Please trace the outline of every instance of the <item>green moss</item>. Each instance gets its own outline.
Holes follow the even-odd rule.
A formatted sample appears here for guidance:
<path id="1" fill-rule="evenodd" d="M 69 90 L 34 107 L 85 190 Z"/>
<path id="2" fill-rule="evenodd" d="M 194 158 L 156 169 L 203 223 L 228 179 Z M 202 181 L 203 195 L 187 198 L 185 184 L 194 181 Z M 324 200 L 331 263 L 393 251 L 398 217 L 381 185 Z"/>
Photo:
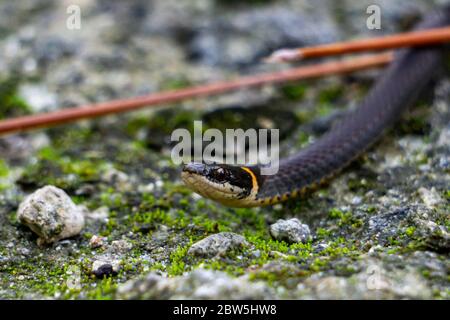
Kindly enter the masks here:
<path id="1" fill-rule="evenodd" d="M 2 159 L 0 159 L 0 177 L 7 177 L 9 174 L 9 170 L 8 166 L 4 160 Z"/>
<path id="2" fill-rule="evenodd" d="M 399 134 L 410 134 L 425 135 L 430 132 L 431 128 L 429 121 L 430 109 L 428 103 L 422 101 L 416 104 L 415 108 L 405 115 L 402 120 L 398 124 L 395 129 Z M 428 139 L 425 136 L 424 139 Z"/>
<path id="3" fill-rule="evenodd" d="M 285 97 L 290 100 L 294 101 L 298 101 L 303 99 L 305 95 L 307 87 L 305 84 L 289 84 L 282 86 L 280 89 L 284 97 Z"/>
<path id="4" fill-rule="evenodd" d="M 375 206 L 369 206 L 366 208 L 366 212 L 371 213 L 375 213 L 376 211 L 377 210 Z"/>
<path id="5" fill-rule="evenodd" d="M 177 225 L 178 221 L 171 215 L 166 211 L 157 207 L 155 210 L 143 212 L 138 212 L 130 217 L 129 219 L 133 224 L 138 225 L 146 224 L 151 225 L 163 224 L 167 226 L 173 226 Z"/>
<path id="6" fill-rule="evenodd" d="M 363 225 L 363 221 L 354 217 L 353 216 L 351 212 L 344 212 L 336 208 L 332 208 L 329 212 L 329 216 L 330 218 L 339 220 L 338 225 L 341 226 L 345 225 L 349 225 L 353 228 L 358 228 L 362 226 Z"/>
<path id="7" fill-rule="evenodd" d="M 119 208 L 125 206 L 126 203 L 126 199 L 124 199 L 123 194 L 119 192 L 117 192 L 112 188 L 110 188 L 105 191 L 101 193 L 100 194 L 99 196 L 100 204 L 109 208 Z"/>
<path id="8" fill-rule="evenodd" d="M 416 228 L 417 227 L 411 226 L 407 228 L 405 232 L 405 233 L 408 237 L 412 237 L 414 235 Z"/>
<path id="9" fill-rule="evenodd" d="M 299 149 L 304 147 L 309 144 L 309 141 L 310 135 L 304 132 L 300 132 L 297 137 L 296 140 L 296 145 L 297 145 Z"/>
<path id="10" fill-rule="evenodd" d="M 328 115 L 334 110 L 334 106 L 326 103 L 324 103 L 317 106 L 317 112 L 320 117 L 324 117 Z"/>
<path id="11" fill-rule="evenodd" d="M 266 281 L 269 285 L 273 285 L 276 282 L 280 280 L 280 276 L 277 274 L 269 271 L 263 270 L 259 270 L 261 271 L 250 273 L 249 276 L 249 280 L 253 281 L 258 280 L 262 280 Z"/>
<path id="12" fill-rule="evenodd" d="M 114 279 L 110 277 L 108 277 L 103 279 L 96 283 L 96 288 L 88 292 L 87 297 L 91 299 L 100 300 L 110 300 L 114 298 L 114 294 L 117 288 L 117 283 L 115 283 Z"/>
<path id="13" fill-rule="evenodd" d="M 444 190 L 444 195 L 445 199 L 450 200 L 450 190 L 446 190 L 445 192 Z"/>
<path id="14" fill-rule="evenodd" d="M 0 160 L 0 192 L 9 188 L 10 187 L 9 183 L 5 182 L 2 182 L 1 178 L 5 178 L 9 176 L 9 168 L 5 161 L 1 159 Z"/>
<path id="15" fill-rule="evenodd" d="M 188 79 L 182 76 L 181 76 L 177 78 L 168 79 L 164 81 L 161 85 L 161 89 L 166 90 L 173 90 L 180 89 L 188 87 L 192 85 L 192 82 Z"/>
<path id="16" fill-rule="evenodd" d="M 170 263 L 167 269 L 168 274 L 172 276 L 179 275 L 180 275 L 184 272 L 186 268 L 187 252 L 192 245 L 193 243 L 192 238 L 189 243 L 186 245 L 182 246 L 178 246 L 175 250 L 171 252 L 170 257 Z"/>
<path id="17" fill-rule="evenodd" d="M 318 272 L 326 268 L 329 262 L 327 258 L 326 257 L 324 258 L 320 257 L 322 258 L 315 258 L 311 264 L 310 265 L 310 270 L 314 272 Z"/>
<path id="18" fill-rule="evenodd" d="M 393 236 L 389 237 L 388 238 L 388 242 L 390 246 L 398 246 L 400 245 L 400 241 L 395 237 L 391 237 Z"/>
<path id="19" fill-rule="evenodd" d="M 341 85 L 335 85 L 324 89 L 318 94 L 317 99 L 320 104 L 327 104 L 335 102 L 335 101 L 343 95 L 344 91 L 344 87 Z"/>
<path id="20" fill-rule="evenodd" d="M 329 237 L 332 233 L 331 231 L 324 228 L 318 228 L 316 231 L 316 236 L 320 239 L 324 239 Z"/>
<path id="21" fill-rule="evenodd" d="M 45 147 L 44 147 L 39 150 L 37 155 L 40 160 L 57 161 L 61 158 L 61 155 L 59 151 L 53 147 L 49 146 Z"/>
<path id="22" fill-rule="evenodd" d="M 8 79 L 0 79 L 0 119 L 4 118 L 15 117 L 31 113 L 30 112 L 30 108 L 22 98 L 18 95 L 17 91 L 18 89 L 19 79 L 10 78 Z"/>

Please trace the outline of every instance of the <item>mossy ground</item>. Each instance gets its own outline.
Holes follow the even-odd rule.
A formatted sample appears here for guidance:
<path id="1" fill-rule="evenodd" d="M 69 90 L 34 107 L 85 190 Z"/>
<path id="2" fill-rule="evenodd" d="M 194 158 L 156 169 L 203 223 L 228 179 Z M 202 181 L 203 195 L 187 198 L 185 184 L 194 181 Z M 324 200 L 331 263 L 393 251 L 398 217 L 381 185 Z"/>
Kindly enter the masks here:
<path id="1" fill-rule="evenodd" d="M 357 163 L 343 173 L 337 188 L 325 187 L 307 198 L 294 200 L 270 208 L 230 209 L 195 196 L 179 181 L 179 168 L 171 164 L 169 156 L 149 138 L 138 138 L 138 132 L 142 130 L 160 130 L 166 134 L 178 126 L 189 126 L 201 113 L 183 111 L 171 121 L 158 123 L 159 112 L 150 117 L 134 114 L 125 116 L 116 122 L 113 131 L 98 119 L 87 125 L 74 124 L 47 130 L 52 144 L 37 151 L 34 159 L 24 168 L 16 186 L 25 191 L 32 191 L 49 183 L 67 191 L 74 201 L 92 210 L 102 207 L 110 209 L 107 221 L 90 221 L 79 236 L 51 247 L 42 248 L 36 245 L 36 237 L 15 219 L 15 211 L 21 196 L 15 201 L 8 201 L 1 206 L 0 284 L 3 298 L 45 297 L 64 298 L 112 299 L 118 285 L 153 270 L 175 277 L 199 267 L 225 271 L 234 276 L 249 274 L 251 280 L 262 280 L 273 286 L 293 288 L 311 275 L 321 273 L 348 276 L 360 271 L 357 262 L 376 243 L 361 239 L 368 219 L 384 210 L 373 198 L 365 196 L 369 191 L 377 193 L 385 192 L 375 175 Z M 133 244 L 133 249 L 122 257 L 122 267 L 117 276 L 98 280 L 90 271 L 92 260 L 105 249 L 90 249 L 89 240 L 93 234 L 106 237 L 108 242 L 124 238 Z M 193 258 L 186 253 L 193 243 L 211 234 L 222 231 L 230 231 L 243 235 L 251 245 L 249 249 L 210 259 Z M 293 143 L 296 147 L 303 146 L 317 134 L 304 126 L 313 119 L 326 117 L 336 101 L 347 101 L 342 87 L 325 85 L 325 89 L 317 94 L 321 108 L 298 108 L 297 117 L 304 131 L 292 134 L 285 142 L 286 149 Z M 268 226 L 278 218 L 298 217 L 310 225 L 314 236 L 308 243 L 289 244 L 271 239 Z M 422 247 L 422 241 L 414 226 L 404 226 L 383 245 L 389 254 L 408 254 Z M 121 171 L 134 179 L 134 186 L 154 185 L 152 191 L 132 189 L 126 190 L 102 177 L 111 167 Z M 281 103 L 302 103 L 311 85 L 300 84 L 279 88 Z M 345 196 L 366 198 L 365 205 L 343 205 Z M 74 289 L 68 285 L 73 273 L 67 271 L 74 267 L 79 273 L 79 287 Z M 11 166 L 4 159 L 0 163 L 0 177 L 7 176 Z M 441 194 L 448 199 L 450 190 L 444 189 Z M 422 268 L 422 274 L 429 275 L 432 271 Z M 272 262 L 280 265 L 274 269 L 269 268 Z M 448 230 L 448 219 L 441 215 L 445 221 Z M 0 188 L 0 192 L 6 192 L 8 188 Z M 157 180 L 163 181 L 158 188 Z M 440 213 L 446 208 L 437 208 Z"/>

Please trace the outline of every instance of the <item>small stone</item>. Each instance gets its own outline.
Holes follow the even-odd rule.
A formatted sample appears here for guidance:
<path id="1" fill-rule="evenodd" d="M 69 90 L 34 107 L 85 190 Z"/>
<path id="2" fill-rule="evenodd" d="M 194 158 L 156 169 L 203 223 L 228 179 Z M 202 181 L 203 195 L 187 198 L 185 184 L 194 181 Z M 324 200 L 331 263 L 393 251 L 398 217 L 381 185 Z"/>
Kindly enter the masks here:
<path id="1" fill-rule="evenodd" d="M 109 249 L 112 253 L 125 253 L 131 250 L 133 246 L 132 243 L 129 242 L 125 240 L 114 240 L 116 241 L 112 241 L 111 246 Z"/>
<path id="2" fill-rule="evenodd" d="M 98 278 L 103 278 L 109 276 L 113 276 L 117 275 L 119 270 L 120 270 L 120 265 L 118 261 L 114 260 L 109 261 L 103 260 L 95 260 L 92 265 L 91 272 Z"/>
<path id="3" fill-rule="evenodd" d="M 90 247 L 94 249 L 97 248 L 102 247 L 104 244 L 104 238 L 96 235 L 93 235 L 90 240 L 89 243 Z"/>
<path id="4" fill-rule="evenodd" d="M 27 248 L 19 248 L 18 247 L 17 252 L 21 254 L 22 255 L 27 256 L 32 252 Z"/>
<path id="5" fill-rule="evenodd" d="M 211 257 L 219 255 L 222 256 L 229 252 L 241 249 L 249 245 L 243 236 L 234 233 L 228 232 L 221 232 L 223 233 L 214 234 L 205 238 L 194 244 L 191 247 L 188 251 L 188 255 L 189 254 L 202 257 Z"/>
<path id="6" fill-rule="evenodd" d="M 27 226 L 39 236 L 38 243 L 43 244 L 50 244 L 62 239 L 71 237 L 80 233 L 84 225 L 84 220 L 83 211 L 73 203 L 70 197 L 62 190 L 53 186 L 45 186 L 27 197 L 19 206 L 17 216 L 19 221 Z"/>
<path id="7" fill-rule="evenodd" d="M 309 239 L 311 235 L 310 230 L 308 225 L 300 223 L 302 222 L 296 218 L 292 218 L 294 219 L 284 220 L 280 219 L 275 223 L 270 226 L 270 232 L 273 238 L 280 241 L 285 241 L 289 243 L 294 243 L 305 242 Z"/>

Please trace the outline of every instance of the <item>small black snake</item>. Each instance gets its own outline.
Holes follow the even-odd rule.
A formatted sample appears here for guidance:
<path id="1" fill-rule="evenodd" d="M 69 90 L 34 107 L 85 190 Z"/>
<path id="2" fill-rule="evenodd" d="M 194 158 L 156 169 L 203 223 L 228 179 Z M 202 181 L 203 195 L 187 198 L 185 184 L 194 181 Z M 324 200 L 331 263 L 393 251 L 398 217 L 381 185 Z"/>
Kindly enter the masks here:
<path id="1" fill-rule="evenodd" d="M 272 175 L 261 175 L 259 166 L 243 167 L 220 164 L 189 163 L 183 167 L 182 180 L 192 189 L 201 195 L 231 207 L 248 207 L 270 205 L 303 194 L 332 177 L 356 158 L 375 142 L 387 128 L 391 127 L 405 109 L 416 101 L 420 93 L 431 80 L 436 71 L 442 67 L 443 46 L 405 49 L 398 52 L 393 61 L 359 106 L 316 142 L 290 157 L 280 161 L 278 174 Z M 442 27 L 450 24 L 450 5 L 427 16 L 416 29 L 424 29 Z"/>

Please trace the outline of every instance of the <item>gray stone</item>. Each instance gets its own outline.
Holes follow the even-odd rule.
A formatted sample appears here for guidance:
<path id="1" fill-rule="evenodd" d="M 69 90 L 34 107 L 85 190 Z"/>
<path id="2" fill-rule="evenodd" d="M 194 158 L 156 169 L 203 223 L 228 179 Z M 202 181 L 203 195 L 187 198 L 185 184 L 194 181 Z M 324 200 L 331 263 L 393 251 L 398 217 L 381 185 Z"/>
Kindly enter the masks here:
<path id="1" fill-rule="evenodd" d="M 294 219 L 284 220 L 280 219 L 275 223 L 270 226 L 270 232 L 274 239 L 281 241 L 285 241 L 289 243 L 307 242 L 311 235 L 310 230 L 308 225 L 300 223 L 302 222 L 296 218 L 292 218 Z"/>
<path id="2" fill-rule="evenodd" d="M 74 236 L 80 233 L 84 225 L 84 220 L 83 211 L 73 203 L 70 197 L 62 190 L 53 186 L 45 186 L 27 197 L 20 205 L 18 209 L 17 216 L 20 222 L 26 225 L 39 236 L 39 243 L 52 243 L 62 239 Z"/>
<path id="3" fill-rule="evenodd" d="M 194 244 L 191 247 L 187 253 L 195 256 L 206 257 L 211 257 L 219 255 L 223 256 L 224 255 L 232 251 L 238 250 L 249 245 L 243 236 L 238 235 L 234 233 L 228 232 L 221 232 L 223 233 L 214 234 L 205 238 Z"/>
<path id="4" fill-rule="evenodd" d="M 98 235 L 93 235 L 90 240 L 89 243 L 90 247 L 94 249 L 96 248 L 100 248 L 100 247 L 104 246 L 105 242 L 105 238 L 104 237 L 96 236 Z"/>
<path id="5" fill-rule="evenodd" d="M 119 254 L 123 254 L 128 252 L 132 249 L 133 245 L 129 241 L 125 240 L 114 240 L 116 241 L 112 241 L 111 244 L 110 248 L 107 250 L 110 251 L 112 253 Z"/>

